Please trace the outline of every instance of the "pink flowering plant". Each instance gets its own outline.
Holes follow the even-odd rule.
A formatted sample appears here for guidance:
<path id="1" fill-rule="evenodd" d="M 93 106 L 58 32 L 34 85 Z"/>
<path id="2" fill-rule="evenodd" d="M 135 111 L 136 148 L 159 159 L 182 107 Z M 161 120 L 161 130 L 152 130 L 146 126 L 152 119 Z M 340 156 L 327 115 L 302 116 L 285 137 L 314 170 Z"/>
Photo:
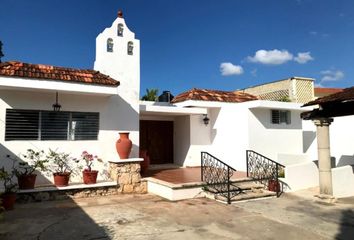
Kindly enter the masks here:
<path id="1" fill-rule="evenodd" d="M 95 161 L 102 162 L 102 160 L 96 155 L 91 154 L 86 151 L 83 151 L 81 155 L 81 159 L 79 159 L 80 162 L 84 161 L 85 163 L 84 171 L 92 171 L 92 167 Z"/>

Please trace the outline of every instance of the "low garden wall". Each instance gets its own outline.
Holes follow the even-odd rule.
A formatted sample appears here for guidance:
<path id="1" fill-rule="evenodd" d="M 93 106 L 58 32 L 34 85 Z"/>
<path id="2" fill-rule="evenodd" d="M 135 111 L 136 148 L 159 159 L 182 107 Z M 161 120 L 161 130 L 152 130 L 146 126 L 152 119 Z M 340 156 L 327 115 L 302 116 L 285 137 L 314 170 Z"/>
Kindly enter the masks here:
<path id="1" fill-rule="evenodd" d="M 109 161 L 109 176 L 112 180 L 117 182 L 118 186 L 118 193 L 147 193 L 147 181 L 142 181 L 140 173 L 141 169 L 140 163 L 144 160 L 141 158 L 133 158 L 131 159 L 120 160 L 114 161 Z"/>

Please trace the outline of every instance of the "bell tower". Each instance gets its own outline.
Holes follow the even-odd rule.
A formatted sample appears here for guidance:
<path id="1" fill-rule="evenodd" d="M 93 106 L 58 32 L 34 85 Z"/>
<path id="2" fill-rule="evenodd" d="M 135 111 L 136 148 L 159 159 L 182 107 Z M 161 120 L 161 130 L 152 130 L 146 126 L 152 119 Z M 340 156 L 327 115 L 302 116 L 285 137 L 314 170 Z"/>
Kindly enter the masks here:
<path id="1" fill-rule="evenodd" d="M 135 109 L 139 112 L 138 100 L 139 102 L 140 80 L 140 41 L 135 38 L 135 34 L 131 31 L 130 31 L 125 22 L 122 11 L 118 11 L 118 15 L 111 27 L 107 28 L 96 37 L 96 57 L 94 65 L 94 69 L 115 79 L 121 82 L 118 88 L 118 94 Z"/>
<path id="2" fill-rule="evenodd" d="M 126 131 L 130 132 L 129 138 L 133 141 L 133 148 L 130 157 L 139 157 L 139 102 L 140 80 L 140 41 L 135 38 L 135 34 L 128 28 L 123 17 L 122 11 L 119 11 L 117 17 L 114 21 L 111 26 L 107 28 L 96 37 L 96 57 L 94 65 L 94 69 L 104 74 L 108 75 L 114 79 L 121 82 L 117 89 L 117 95 L 110 96 L 107 100 L 108 107 L 106 109 L 110 117 L 102 118 L 102 125 L 109 126 L 107 129 L 113 129 L 117 131 Z M 100 134 L 112 137 L 111 142 L 115 142 L 117 136 L 108 134 L 109 131 L 102 131 Z M 113 153 L 112 160 L 116 157 Z"/>

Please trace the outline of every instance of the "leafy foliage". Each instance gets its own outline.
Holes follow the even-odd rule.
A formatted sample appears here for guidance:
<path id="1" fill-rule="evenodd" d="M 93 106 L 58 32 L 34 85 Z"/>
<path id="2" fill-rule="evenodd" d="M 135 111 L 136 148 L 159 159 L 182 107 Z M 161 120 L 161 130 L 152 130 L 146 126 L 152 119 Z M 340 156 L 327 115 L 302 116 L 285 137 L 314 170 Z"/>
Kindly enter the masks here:
<path id="1" fill-rule="evenodd" d="M 11 171 L 7 171 L 4 166 L 0 168 L 0 180 L 1 182 L 2 180 L 5 192 L 5 193 L 9 193 L 16 192 L 17 190 L 17 184 L 13 182 L 13 177 L 15 176 L 15 172 L 13 167 Z"/>
<path id="2" fill-rule="evenodd" d="M 290 98 L 288 97 L 290 96 L 284 96 L 280 97 L 277 101 L 284 102 L 291 102 Z"/>
<path id="3" fill-rule="evenodd" d="M 82 159 L 85 163 L 85 171 L 89 171 L 93 170 L 91 168 L 95 160 L 99 162 L 102 162 L 102 160 L 96 155 L 91 154 L 86 151 L 83 151 L 80 159 L 73 159 L 80 163 Z M 79 167 L 79 169 L 81 169 L 83 168 L 80 164 Z"/>
<path id="4" fill-rule="evenodd" d="M 141 100 L 148 101 L 157 101 L 158 97 L 158 91 L 160 90 L 156 89 L 146 89 L 146 93 L 141 99 Z"/>
<path id="5" fill-rule="evenodd" d="M 50 148 L 47 154 L 46 158 L 48 161 L 48 165 L 47 172 L 64 174 L 68 173 L 77 174 L 75 167 L 77 166 L 73 165 L 78 162 L 78 161 L 73 158 L 69 154 L 62 152 L 58 152 L 51 149 Z"/>
<path id="6" fill-rule="evenodd" d="M 44 159 L 44 151 L 35 151 L 31 149 L 28 149 L 26 154 L 22 156 L 28 161 L 24 162 L 19 162 L 17 168 L 15 168 L 15 172 L 16 176 L 26 175 L 30 175 L 33 174 L 35 170 L 45 171 L 47 170 L 47 166 L 45 165 L 48 163 L 48 159 Z"/>

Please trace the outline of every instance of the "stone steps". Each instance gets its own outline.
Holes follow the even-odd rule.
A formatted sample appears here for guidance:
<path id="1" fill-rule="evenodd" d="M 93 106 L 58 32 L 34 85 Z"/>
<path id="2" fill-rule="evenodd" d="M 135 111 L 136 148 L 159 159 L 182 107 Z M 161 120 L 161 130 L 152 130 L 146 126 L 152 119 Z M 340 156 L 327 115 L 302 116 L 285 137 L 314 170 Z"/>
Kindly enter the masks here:
<path id="1" fill-rule="evenodd" d="M 251 200 L 272 197 L 276 197 L 276 192 L 265 190 L 263 185 L 248 179 L 240 181 L 233 181 L 231 187 L 230 185 L 231 195 L 231 201 L 233 202 Z M 223 193 L 218 193 L 211 191 L 206 191 L 206 197 L 227 203 L 227 191 L 221 192 Z"/>
<path id="2" fill-rule="evenodd" d="M 233 202 L 241 201 L 258 199 L 272 197 L 276 197 L 276 194 L 277 193 L 266 190 L 261 190 L 257 191 L 250 191 L 242 192 L 239 194 L 233 197 L 231 200 Z M 227 198 L 221 195 L 215 195 L 215 199 L 226 203 L 227 202 Z"/>

